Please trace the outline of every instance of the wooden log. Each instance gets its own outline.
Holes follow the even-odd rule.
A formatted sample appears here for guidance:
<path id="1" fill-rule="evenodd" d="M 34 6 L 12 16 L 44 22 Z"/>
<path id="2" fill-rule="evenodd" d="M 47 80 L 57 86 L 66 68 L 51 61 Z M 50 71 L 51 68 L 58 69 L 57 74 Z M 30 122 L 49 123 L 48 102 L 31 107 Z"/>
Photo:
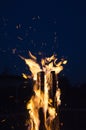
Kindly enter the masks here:
<path id="1" fill-rule="evenodd" d="M 50 97 L 53 101 L 53 103 L 52 104 L 55 109 L 57 114 L 51 125 L 51 129 L 54 130 L 60 130 L 59 117 L 59 107 L 57 107 L 56 98 L 55 99 L 56 90 L 58 89 L 57 86 L 57 74 L 56 76 L 55 71 L 51 71 L 50 76 L 50 80 L 51 84 L 50 82 L 51 87 L 49 88 L 51 88 L 50 91 Z"/>
<path id="2" fill-rule="evenodd" d="M 53 108 L 55 105 L 54 101 L 55 103 L 55 98 L 56 88 L 56 78 L 55 71 L 51 71 L 50 76 L 50 85 L 49 98 L 52 99 L 53 103 L 52 101 Z"/>
<path id="3" fill-rule="evenodd" d="M 44 94 L 44 72 L 43 71 L 38 73 L 37 74 L 37 83 L 38 89 L 42 89 L 41 90 Z M 40 108 L 39 111 L 39 115 L 40 123 L 39 130 L 46 130 L 45 125 L 44 119 L 44 115 L 43 108 Z"/>
<path id="4" fill-rule="evenodd" d="M 41 91 L 45 92 L 44 91 L 44 72 L 43 71 L 38 73 L 37 74 L 37 80 L 38 90 L 40 87 Z"/>
<path id="5" fill-rule="evenodd" d="M 52 105 L 55 109 L 57 113 L 57 115 L 53 121 L 52 121 L 50 125 L 49 130 L 60 130 L 59 123 L 59 117 L 58 112 L 59 114 L 59 108 L 57 108 L 55 97 L 56 92 L 57 88 L 57 77 L 54 71 L 51 71 L 50 76 L 50 82 L 49 83 L 50 87 L 49 94 L 49 98 L 51 98 L 53 102 L 52 101 Z M 38 89 L 42 89 L 41 90 L 44 94 L 44 81 L 45 83 L 44 78 L 44 72 L 42 71 L 43 72 L 39 72 L 37 75 L 37 81 Z M 45 124 L 44 121 L 44 117 L 43 108 L 40 108 L 39 111 L 40 125 L 39 130 L 46 130 Z"/>
<path id="6" fill-rule="evenodd" d="M 40 122 L 39 130 L 46 130 L 45 126 L 44 117 L 43 108 L 40 108 L 39 112 L 39 116 Z"/>

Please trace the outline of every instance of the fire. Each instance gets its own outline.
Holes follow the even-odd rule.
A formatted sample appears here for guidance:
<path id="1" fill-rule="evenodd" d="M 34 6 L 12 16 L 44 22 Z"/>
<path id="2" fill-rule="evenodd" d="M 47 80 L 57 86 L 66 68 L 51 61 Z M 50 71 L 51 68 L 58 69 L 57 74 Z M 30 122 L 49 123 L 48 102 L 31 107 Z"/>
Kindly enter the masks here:
<path id="1" fill-rule="evenodd" d="M 37 62 L 37 58 L 29 52 L 30 59 L 27 59 L 20 56 L 25 62 L 28 66 L 32 74 L 31 76 L 30 76 L 23 74 L 24 79 L 25 78 L 32 77 L 35 82 L 33 88 L 34 94 L 28 102 L 27 104 L 27 108 L 29 112 L 30 117 L 29 121 L 29 125 L 28 130 L 39 130 L 41 126 L 41 121 L 40 117 L 42 114 L 43 116 L 43 120 L 42 124 L 44 128 L 41 128 L 47 130 L 52 130 L 54 120 L 56 119 L 58 115 L 58 110 L 57 112 L 58 107 L 61 103 L 60 96 L 61 92 L 59 87 L 58 89 L 58 82 L 56 78 L 59 72 L 63 70 L 63 68 L 62 64 L 66 64 L 68 62 L 65 60 L 63 60 L 58 63 L 57 64 L 57 60 L 56 55 L 53 55 L 50 57 L 45 58 L 41 60 L 41 64 L 40 66 Z M 41 111 L 41 115 L 40 116 L 40 111 Z M 58 130 L 58 129 L 59 128 L 55 129 Z"/>

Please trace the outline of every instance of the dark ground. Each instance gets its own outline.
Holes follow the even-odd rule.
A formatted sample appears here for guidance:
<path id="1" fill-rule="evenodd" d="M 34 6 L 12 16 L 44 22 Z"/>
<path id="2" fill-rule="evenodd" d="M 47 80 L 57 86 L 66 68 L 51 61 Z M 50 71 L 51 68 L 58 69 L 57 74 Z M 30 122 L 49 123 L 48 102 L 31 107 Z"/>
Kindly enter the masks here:
<path id="1" fill-rule="evenodd" d="M 27 82 L 29 81 L 23 79 L 20 77 L 0 77 L 0 130 L 25 130 L 28 128 L 25 126 L 25 122 L 28 116 L 28 113 L 26 109 L 26 104 L 32 94 L 32 86 L 31 81 Z M 71 87 L 71 86 L 68 80 L 64 77 L 59 79 L 59 86 L 61 89 L 62 93 L 61 97 L 62 103 L 60 107 L 59 113 L 60 121 L 60 129 L 63 130 L 86 130 L 86 84 L 80 85 L 82 86 Z M 9 84 L 10 82 L 5 81 L 7 80 L 7 78 L 13 81 L 13 86 L 9 86 Z M 14 79 L 16 79 L 17 80 L 16 85 L 14 85 Z M 3 81 L 4 79 L 4 83 L 2 85 L 1 81 Z M 20 81 L 20 85 L 19 83 Z"/>

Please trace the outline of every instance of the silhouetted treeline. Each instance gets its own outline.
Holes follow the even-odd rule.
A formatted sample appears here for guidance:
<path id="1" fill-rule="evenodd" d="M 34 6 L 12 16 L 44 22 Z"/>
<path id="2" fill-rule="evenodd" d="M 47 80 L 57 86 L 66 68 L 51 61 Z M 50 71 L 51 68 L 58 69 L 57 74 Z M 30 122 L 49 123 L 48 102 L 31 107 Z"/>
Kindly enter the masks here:
<path id="1" fill-rule="evenodd" d="M 28 128 L 25 126 L 25 122 L 28 116 L 28 112 L 26 109 L 26 105 L 33 93 L 33 82 L 31 79 L 27 79 L 27 80 L 19 76 L 15 76 L 3 75 L 1 76 L 0 77 L 0 130 L 10 130 L 14 129 L 19 130 L 25 130 Z M 84 126 L 85 129 L 86 128 L 85 124 L 86 118 L 86 85 L 84 82 L 82 85 L 78 85 L 73 87 L 71 86 L 70 82 L 67 77 L 61 77 L 59 76 L 58 78 L 59 84 L 58 84 L 61 90 L 61 99 L 60 114 L 61 130 L 65 130 L 63 129 L 70 130 L 77 130 L 75 129 L 82 130 Z"/>
<path id="2" fill-rule="evenodd" d="M 59 114 L 60 118 L 59 116 L 60 120 L 60 130 L 85 130 L 86 128 L 86 83 L 84 83 L 80 85 L 79 84 L 76 86 L 71 86 L 70 82 L 67 77 L 59 77 L 59 86 L 61 89 L 61 103 L 62 101 L 59 111 L 60 113 Z"/>
<path id="3" fill-rule="evenodd" d="M 4 76 L 0 76 L 0 111 L 1 113 L 16 112 L 21 112 L 25 110 L 27 101 L 29 100 L 32 94 L 32 81 L 28 79 L 29 80 L 25 80 L 23 77 L 17 76 L 10 76 L 2 75 Z"/>
<path id="4" fill-rule="evenodd" d="M 16 105 L 14 104 L 18 104 L 20 108 L 21 105 L 21 109 L 24 105 L 26 105 L 27 102 L 31 96 L 33 92 L 33 84 L 32 80 L 29 79 L 27 80 L 21 77 L 17 76 L 0 76 L 0 110 L 3 105 L 6 107 L 7 105 L 7 108 L 11 108 L 11 107 L 16 110 Z M 59 82 L 59 86 L 61 90 L 61 99 L 62 103 L 61 106 L 63 107 L 82 108 L 86 108 L 86 102 L 85 104 L 86 94 L 86 85 L 85 83 L 81 85 L 78 87 L 79 86 L 72 87 L 69 81 L 66 77 L 60 77 L 58 78 Z M 17 109 L 18 111 L 18 108 Z M 11 110 L 12 112 L 12 109 Z"/>
<path id="5" fill-rule="evenodd" d="M 63 105 L 67 107 L 68 105 L 68 107 L 77 108 L 86 108 L 86 102 L 85 104 L 86 96 L 86 83 L 84 83 L 80 85 L 74 86 L 72 88 L 72 84 L 71 86 L 69 79 L 68 81 L 67 77 L 59 77 L 59 86 L 61 89 L 61 96 L 62 104 L 60 105 L 64 106 Z"/>

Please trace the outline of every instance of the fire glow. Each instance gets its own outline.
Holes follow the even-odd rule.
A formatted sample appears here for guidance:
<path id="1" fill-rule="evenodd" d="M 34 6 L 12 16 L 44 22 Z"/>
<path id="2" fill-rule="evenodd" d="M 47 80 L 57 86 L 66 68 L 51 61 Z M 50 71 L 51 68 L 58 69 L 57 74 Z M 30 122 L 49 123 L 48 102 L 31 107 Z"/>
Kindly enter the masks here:
<path id="1" fill-rule="evenodd" d="M 58 86 L 58 82 L 57 77 L 60 72 L 61 71 L 63 70 L 63 66 L 62 65 L 67 63 L 67 61 L 65 60 L 61 60 L 58 64 L 57 61 L 56 55 L 53 55 L 50 57 L 45 58 L 41 60 L 41 64 L 38 64 L 37 62 L 37 58 L 29 52 L 29 54 L 30 58 L 28 59 L 25 58 L 20 56 L 25 62 L 28 66 L 32 74 L 31 76 L 28 76 L 24 74 L 23 75 L 24 78 L 32 77 L 34 81 L 34 84 L 33 89 L 34 93 L 31 98 L 28 102 L 27 104 L 27 108 L 29 112 L 29 116 L 30 116 L 28 120 L 28 130 L 59 130 L 58 108 L 61 103 L 60 96 L 61 92 L 59 87 Z"/>

